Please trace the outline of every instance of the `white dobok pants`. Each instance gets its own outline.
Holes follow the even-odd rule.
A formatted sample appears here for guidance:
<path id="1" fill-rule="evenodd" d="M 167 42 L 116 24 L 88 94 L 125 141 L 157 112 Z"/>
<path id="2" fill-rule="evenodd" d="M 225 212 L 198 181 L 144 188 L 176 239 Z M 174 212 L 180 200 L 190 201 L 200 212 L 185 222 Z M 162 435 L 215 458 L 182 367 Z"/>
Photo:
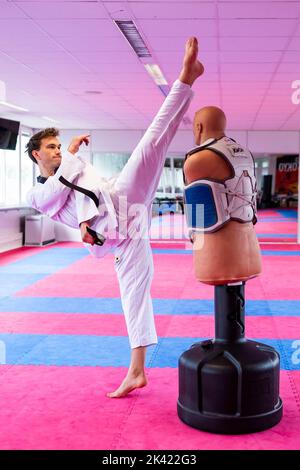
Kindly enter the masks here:
<path id="1" fill-rule="evenodd" d="M 124 223 L 118 207 L 118 201 L 120 197 L 126 197 L 129 212 L 138 204 L 137 208 L 144 208 L 144 214 L 140 210 L 136 216 L 133 210 L 127 219 L 126 226 L 129 235 L 115 247 L 115 267 L 120 287 L 122 305 L 125 317 L 131 348 L 146 346 L 157 343 L 157 338 L 154 321 L 152 301 L 150 291 L 153 274 L 153 261 L 149 238 L 152 202 L 156 192 L 164 166 L 166 152 L 171 141 L 174 136 L 183 117 L 187 110 L 193 94 L 190 86 L 177 80 L 152 123 L 130 157 L 127 163 L 113 185 L 111 196 L 116 211 L 119 224 Z"/>

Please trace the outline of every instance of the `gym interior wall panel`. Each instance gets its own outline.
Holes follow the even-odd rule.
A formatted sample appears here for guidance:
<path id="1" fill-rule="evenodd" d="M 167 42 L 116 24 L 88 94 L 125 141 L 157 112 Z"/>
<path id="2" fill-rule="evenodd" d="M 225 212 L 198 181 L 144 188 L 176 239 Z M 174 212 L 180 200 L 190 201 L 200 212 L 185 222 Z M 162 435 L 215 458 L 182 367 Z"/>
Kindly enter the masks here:
<path id="1" fill-rule="evenodd" d="M 71 141 L 73 137 L 84 134 L 91 134 L 91 130 L 81 129 L 76 129 L 74 130 L 62 130 L 61 129 L 59 138 L 62 144 L 62 150 L 63 152 L 67 150 Z M 80 156 L 87 160 L 87 161 L 91 161 L 91 143 L 88 147 L 84 145 L 83 144 L 80 150 Z"/>
<path id="2" fill-rule="evenodd" d="M 273 155 L 269 157 L 269 174 L 271 174 L 273 176 L 272 181 L 272 194 L 276 193 L 275 192 L 276 176 L 276 166 L 277 160 L 276 156 Z"/>
<path id="3" fill-rule="evenodd" d="M 93 130 L 91 137 L 91 151 L 93 152 L 132 152 L 139 142 L 144 133 L 143 131 L 139 130 Z"/>
<path id="4" fill-rule="evenodd" d="M 131 153 L 139 142 L 145 131 L 146 130 L 79 130 L 62 130 L 60 135 L 63 151 L 66 151 L 71 140 L 74 136 L 85 133 L 91 133 L 91 142 L 88 148 L 82 147 L 80 154 L 90 159 L 93 152 L 127 152 Z M 226 134 L 244 145 L 248 145 L 249 149 L 254 153 L 299 153 L 299 131 L 255 131 L 227 130 Z M 194 139 L 191 124 L 191 129 L 180 129 L 174 137 L 169 148 L 169 152 L 185 154 L 189 149 L 194 147 Z"/>
<path id="5" fill-rule="evenodd" d="M 174 137 L 171 143 L 169 148 L 169 152 L 181 153 L 184 155 L 183 156 L 191 149 L 195 146 L 193 132 L 192 133 L 192 128 L 191 126 L 191 130 L 179 130 Z"/>
<path id="6" fill-rule="evenodd" d="M 4 209 L 0 211 L 0 231 L 3 235 L 5 233 L 18 232 L 20 228 L 20 212 L 18 209 L 6 211 Z"/>
<path id="7" fill-rule="evenodd" d="M 2 208 L 0 211 L 0 253 L 10 249 L 22 246 L 24 240 L 25 226 L 25 219 L 26 215 L 37 213 L 34 209 L 25 207 L 19 207 L 21 208 L 9 209 Z"/>
<path id="8" fill-rule="evenodd" d="M 246 131 L 232 130 L 226 130 L 226 134 L 227 136 L 232 138 L 242 145 L 247 146 L 248 142 L 247 141 L 247 133 Z"/>
<path id="9" fill-rule="evenodd" d="M 274 153 L 295 154 L 299 154 L 299 133 L 296 131 L 248 131 L 248 145 L 249 149 L 253 152 Z"/>

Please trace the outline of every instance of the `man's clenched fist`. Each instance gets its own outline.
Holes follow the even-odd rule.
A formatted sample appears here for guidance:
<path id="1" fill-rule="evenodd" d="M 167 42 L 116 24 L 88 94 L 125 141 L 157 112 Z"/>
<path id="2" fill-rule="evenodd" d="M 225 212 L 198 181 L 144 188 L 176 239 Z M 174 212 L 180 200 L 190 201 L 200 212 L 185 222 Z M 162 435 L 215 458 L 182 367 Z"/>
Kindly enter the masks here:
<path id="1" fill-rule="evenodd" d="M 82 241 L 89 244 L 94 245 L 94 238 L 87 232 L 86 228 L 90 226 L 89 225 L 88 222 L 82 222 L 80 225 L 81 235 Z"/>
<path id="2" fill-rule="evenodd" d="M 68 148 L 68 151 L 73 154 L 76 154 L 78 151 L 83 142 L 87 145 L 89 145 L 90 138 L 89 140 L 90 135 L 85 134 L 83 135 L 77 136 L 73 138 Z"/>

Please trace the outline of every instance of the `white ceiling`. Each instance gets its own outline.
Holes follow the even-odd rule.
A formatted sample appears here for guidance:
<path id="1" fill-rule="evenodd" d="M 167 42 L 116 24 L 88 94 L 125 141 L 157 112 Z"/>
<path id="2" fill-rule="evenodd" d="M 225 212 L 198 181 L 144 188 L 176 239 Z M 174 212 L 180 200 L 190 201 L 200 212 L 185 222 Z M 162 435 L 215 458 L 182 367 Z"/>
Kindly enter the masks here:
<path id="1" fill-rule="evenodd" d="M 163 95 L 147 73 L 144 67 L 114 24 L 113 19 L 133 19 L 152 54 L 152 63 L 158 63 L 170 85 L 178 77 L 186 38 L 193 35 L 199 37 L 200 57 L 206 68 L 205 74 L 195 85 L 196 95 L 188 115 L 192 119 L 195 109 L 207 105 L 216 105 L 225 109 L 230 129 L 265 130 L 300 130 L 300 105 L 293 104 L 291 83 L 300 79 L 300 1 L 192 0 L 184 1 L 164 0 L 160 1 L 134 0 L 130 1 L 62 0 L 52 1 L 0 0 L 0 80 L 6 83 L 6 100 L 28 109 L 28 113 L 11 111 L 0 105 L 0 116 L 18 120 L 32 127 L 46 127 L 52 124 L 41 117 L 48 116 L 58 121 L 57 127 L 84 129 L 142 129 L 146 127 L 164 99 Z M 87 94 L 86 91 L 101 91 L 99 95 Z"/>

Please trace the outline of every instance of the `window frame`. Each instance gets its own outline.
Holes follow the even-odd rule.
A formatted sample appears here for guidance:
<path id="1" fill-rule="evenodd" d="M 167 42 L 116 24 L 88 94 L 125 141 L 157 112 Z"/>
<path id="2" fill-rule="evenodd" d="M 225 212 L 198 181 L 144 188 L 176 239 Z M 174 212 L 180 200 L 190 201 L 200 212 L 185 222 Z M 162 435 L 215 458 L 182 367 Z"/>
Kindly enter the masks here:
<path id="1" fill-rule="evenodd" d="M 17 154 L 18 161 L 17 165 L 18 169 L 18 202 L 15 204 L 7 204 L 5 198 L 6 200 L 6 165 L 4 165 L 4 204 L 0 204 L 0 210 L 7 210 L 11 209 L 24 208 L 28 207 L 28 204 L 21 202 L 22 190 L 22 159 L 24 156 L 22 153 L 22 136 L 31 137 L 34 133 L 33 129 L 23 125 L 20 126 L 18 137 L 18 156 Z M 32 161 L 32 185 L 34 185 L 36 171 L 34 163 Z M 3 152 L 6 152 L 6 149 L 2 149 Z"/>

